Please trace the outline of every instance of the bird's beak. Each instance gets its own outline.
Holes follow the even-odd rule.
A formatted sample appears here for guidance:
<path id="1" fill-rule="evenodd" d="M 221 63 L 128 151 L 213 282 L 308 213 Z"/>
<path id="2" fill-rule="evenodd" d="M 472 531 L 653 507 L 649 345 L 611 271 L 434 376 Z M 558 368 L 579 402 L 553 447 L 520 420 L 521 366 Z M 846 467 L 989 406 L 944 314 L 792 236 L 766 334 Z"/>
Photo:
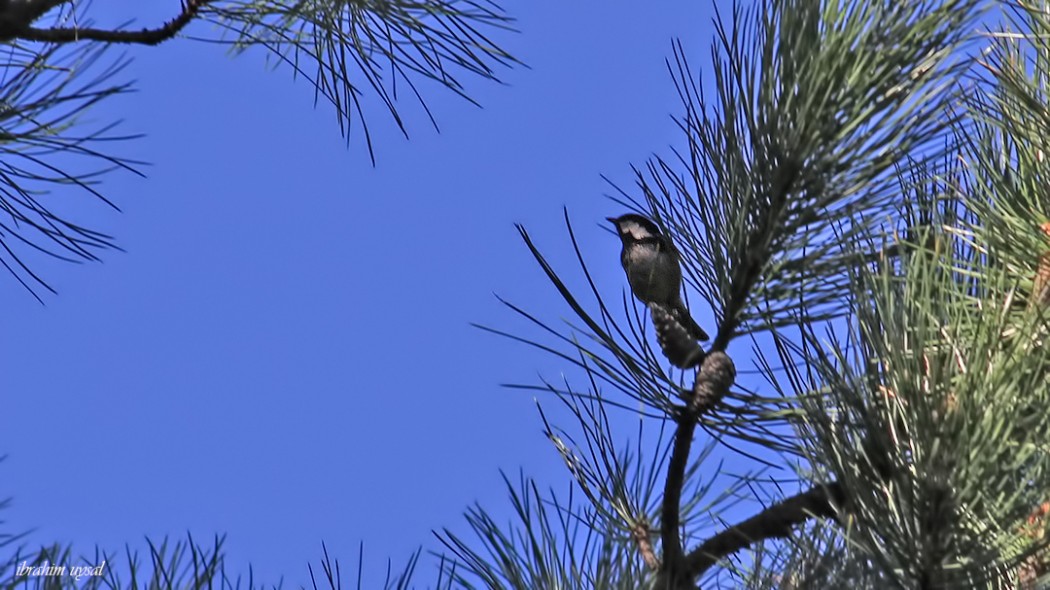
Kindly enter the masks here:
<path id="1" fill-rule="evenodd" d="M 606 217 L 607 220 L 615 225 L 617 224 L 617 218 L 611 217 Z"/>

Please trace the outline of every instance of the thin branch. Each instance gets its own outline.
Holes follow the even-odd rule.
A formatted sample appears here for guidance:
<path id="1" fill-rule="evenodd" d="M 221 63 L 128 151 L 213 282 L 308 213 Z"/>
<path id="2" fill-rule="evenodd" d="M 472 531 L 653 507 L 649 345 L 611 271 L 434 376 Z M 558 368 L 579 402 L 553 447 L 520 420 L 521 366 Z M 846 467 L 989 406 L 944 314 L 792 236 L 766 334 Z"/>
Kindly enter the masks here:
<path id="1" fill-rule="evenodd" d="M 213 0 L 184 0 L 182 12 L 159 27 L 151 29 L 146 28 L 139 31 L 123 31 L 89 28 L 75 28 L 62 27 L 43 29 L 31 27 L 26 23 L 22 24 L 6 22 L 0 28 L 0 42 L 15 38 L 26 40 L 57 43 L 67 43 L 81 41 L 98 41 L 110 43 L 157 45 L 172 38 L 194 19 L 201 8 Z"/>
<path id="2" fill-rule="evenodd" d="M 696 579 L 721 559 L 762 540 L 787 537 L 794 526 L 801 524 L 812 518 L 827 518 L 836 516 L 836 507 L 844 503 L 844 493 L 837 481 L 827 485 L 820 485 L 767 508 L 754 516 L 711 537 L 685 557 L 685 568 L 690 579 Z"/>
<path id="3" fill-rule="evenodd" d="M 669 462 L 661 512 L 661 538 L 664 554 L 664 561 L 661 573 L 663 580 L 657 587 L 677 587 L 678 581 L 694 579 L 683 574 L 688 571 L 688 561 L 683 552 L 680 530 L 681 496 L 692 443 L 699 418 L 712 410 L 728 391 L 735 379 L 736 373 L 735 367 L 730 357 L 721 351 L 715 351 L 706 357 L 697 376 L 691 398 L 685 407 L 679 409 L 676 416 L 676 429 L 671 457 Z"/>
<path id="4" fill-rule="evenodd" d="M 679 533 L 680 523 L 681 493 L 684 483 L 686 469 L 696 426 L 699 415 L 690 408 L 685 408 L 678 414 L 672 453 L 670 458 L 661 509 L 661 538 L 664 555 L 663 574 L 674 580 L 684 563 L 683 549 Z"/>
<path id="5" fill-rule="evenodd" d="M 639 552 L 647 566 L 654 571 L 658 571 L 660 567 L 660 561 L 653 546 L 649 528 L 645 522 L 639 522 L 631 529 L 632 537 L 638 547 Z"/>

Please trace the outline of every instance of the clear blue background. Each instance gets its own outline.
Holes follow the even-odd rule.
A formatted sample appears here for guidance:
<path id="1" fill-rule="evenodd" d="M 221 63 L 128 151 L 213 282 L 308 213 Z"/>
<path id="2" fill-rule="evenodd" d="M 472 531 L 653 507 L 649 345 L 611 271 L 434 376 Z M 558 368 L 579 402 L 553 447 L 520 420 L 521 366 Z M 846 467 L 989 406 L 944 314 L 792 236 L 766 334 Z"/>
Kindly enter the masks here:
<path id="1" fill-rule="evenodd" d="M 347 150 L 328 104 L 312 108 L 313 90 L 286 69 L 267 70 L 262 50 L 231 59 L 222 47 L 181 39 L 156 48 L 129 47 L 137 93 L 106 101 L 90 114 L 97 122 L 123 118 L 122 131 L 148 134 L 114 150 L 150 162 L 146 179 L 119 173 L 105 178 L 104 193 L 124 209 L 119 215 L 77 193 L 76 221 L 113 233 L 128 253 L 107 252 L 103 264 L 48 266 L 43 270 L 60 293 L 41 306 L 7 277 L 0 278 L 3 427 L 0 431 L 0 494 L 15 500 L 0 516 L 9 532 L 34 528 L 31 543 L 73 542 L 78 550 L 144 548 L 143 538 L 227 535 L 227 568 L 234 574 L 253 566 L 257 580 L 302 585 L 325 540 L 331 554 L 351 564 L 363 539 L 370 584 L 379 583 L 387 556 L 400 563 L 420 544 L 436 549 L 432 529 L 466 530 L 461 513 L 477 500 L 506 522 L 512 515 L 498 470 L 524 471 L 563 490 L 570 477 L 544 436 L 531 394 L 500 388 L 500 382 L 536 382 L 538 374 L 557 380 L 565 366 L 553 357 L 472 328 L 473 321 L 533 337 L 538 331 L 500 305 L 495 292 L 554 322 L 571 314 L 532 260 L 512 224 L 524 223 L 557 266 L 571 272 L 575 265 L 561 218 L 567 205 L 590 261 L 600 286 L 618 298 L 624 287 L 616 239 L 598 224 L 622 210 L 603 196 L 611 190 L 600 174 L 632 187 L 630 166 L 683 141 L 670 116 L 681 109 L 665 65 L 673 37 L 682 37 L 695 70 L 709 69 L 712 9 L 709 2 L 670 1 L 644 4 L 617 0 L 604 2 L 508 2 L 522 34 L 493 34 L 530 67 L 501 71 L 505 86 L 467 78 L 469 94 L 485 105 L 481 110 L 438 88 L 423 87 L 442 130 L 437 134 L 414 105 L 405 102 L 412 138 L 406 142 L 373 99 L 366 104 L 377 145 L 378 166 L 371 167 L 360 134 Z M 180 4 L 126 1 L 95 3 L 91 12 L 103 26 L 135 18 L 140 25 L 158 23 L 176 13 Z M 208 25 L 194 24 L 186 32 L 204 36 Z M 418 582 L 432 581 L 428 561 Z M 710 311 L 696 311 L 710 328 Z"/>

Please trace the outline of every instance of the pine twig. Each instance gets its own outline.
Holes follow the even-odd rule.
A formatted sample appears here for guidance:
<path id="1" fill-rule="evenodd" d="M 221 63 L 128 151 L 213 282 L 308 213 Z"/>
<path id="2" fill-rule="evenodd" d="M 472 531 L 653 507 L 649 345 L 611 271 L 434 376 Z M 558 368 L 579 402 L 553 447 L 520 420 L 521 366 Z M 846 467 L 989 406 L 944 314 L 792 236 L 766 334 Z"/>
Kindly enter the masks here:
<path id="1" fill-rule="evenodd" d="M 181 12 L 173 18 L 156 28 L 145 28 L 138 31 L 127 31 L 72 27 L 61 27 L 41 29 L 30 26 L 30 22 L 12 22 L 12 19 L 5 19 L 0 13 L 0 42 L 16 38 L 24 40 L 57 43 L 67 43 L 81 41 L 96 41 L 110 43 L 157 45 L 172 38 L 194 19 L 202 7 L 213 0 L 184 0 Z"/>

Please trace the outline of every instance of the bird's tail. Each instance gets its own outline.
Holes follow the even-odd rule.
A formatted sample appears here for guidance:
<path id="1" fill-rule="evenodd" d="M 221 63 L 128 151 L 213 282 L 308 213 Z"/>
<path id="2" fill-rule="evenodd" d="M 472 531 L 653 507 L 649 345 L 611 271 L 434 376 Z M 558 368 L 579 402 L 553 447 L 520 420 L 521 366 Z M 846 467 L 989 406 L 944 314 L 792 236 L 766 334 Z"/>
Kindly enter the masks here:
<path id="1" fill-rule="evenodd" d="M 695 340 L 704 341 L 709 340 L 709 336 L 693 319 L 683 302 L 679 301 L 674 307 L 676 318 Z"/>

